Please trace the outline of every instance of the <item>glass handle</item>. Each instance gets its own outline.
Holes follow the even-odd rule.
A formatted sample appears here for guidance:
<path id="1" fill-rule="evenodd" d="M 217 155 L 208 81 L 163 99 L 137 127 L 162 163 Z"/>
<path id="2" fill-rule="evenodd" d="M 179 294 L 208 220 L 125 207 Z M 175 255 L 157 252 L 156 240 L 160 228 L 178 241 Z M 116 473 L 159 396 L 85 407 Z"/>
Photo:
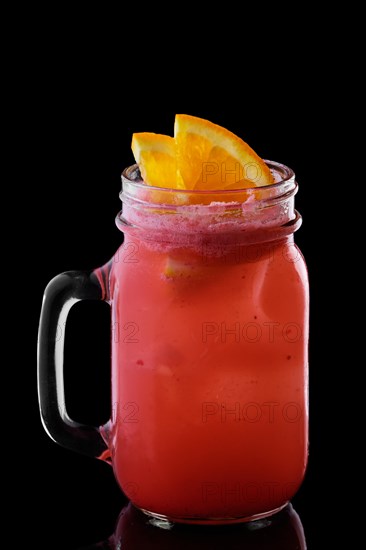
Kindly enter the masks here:
<path id="1" fill-rule="evenodd" d="M 102 459 L 107 459 L 107 446 L 102 436 L 99 428 L 80 424 L 70 419 L 65 408 L 63 363 L 64 359 L 64 329 L 70 308 L 77 302 L 83 300 L 101 300 L 105 297 L 95 272 L 70 271 L 56 276 L 48 285 L 45 291 L 41 313 L 38 343 L 38 385 L 40 412 L 43 424 L 46 431 L 53 440 L 65 447 L 90 456 Z"/>

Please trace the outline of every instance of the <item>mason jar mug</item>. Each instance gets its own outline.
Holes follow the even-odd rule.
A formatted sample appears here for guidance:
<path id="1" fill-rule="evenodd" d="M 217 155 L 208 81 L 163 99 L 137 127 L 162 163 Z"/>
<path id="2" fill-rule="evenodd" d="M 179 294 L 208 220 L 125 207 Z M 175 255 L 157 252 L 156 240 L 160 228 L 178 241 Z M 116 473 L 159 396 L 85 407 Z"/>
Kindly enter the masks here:
<path id="1" fill-rule="evenodd" d="M 294 233 L 301 225 L 301 217 L 293 206 L 297 185 L 293 171 L 280 163 L 268 162 L 276 183 L 261 188 L 220 191 L 187 191 L 149 187 L 140 180 L 136 165 L 123 172 L 122 209 L 116 221 L 125 238 L 114 257 L 104 266 L 89 272 L 74 271 L 60 274 L 50 282 L 46 290 L 41 315 L 39 345 L 39 390 L 41 414 L 45 428 L 53 439 L 67 447 L 111 463 L 118 483 L 134 505 L 149 515 L 183 523 L 231 523 L 262 518 L 283 508 L 299 488 L 306 468 L 308 447 L 308 325 L 309 303 L 307 272 L 303 257 L 294 242 Z M 106 300 L 111 305 L 111 420 L 101 428 L 81 425 L 70 419 L 64 406 L 63 373 L 63 333 L 60 338 L 56 327 L 65 323 L 72 304 L 84 300 Z"/>

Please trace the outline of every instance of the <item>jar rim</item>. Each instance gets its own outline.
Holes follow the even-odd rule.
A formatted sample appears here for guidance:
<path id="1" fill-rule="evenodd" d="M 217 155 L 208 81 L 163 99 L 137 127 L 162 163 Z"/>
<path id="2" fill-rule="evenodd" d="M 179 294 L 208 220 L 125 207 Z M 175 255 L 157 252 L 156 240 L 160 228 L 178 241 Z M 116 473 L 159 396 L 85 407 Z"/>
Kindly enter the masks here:
<path id="1" fill-rule="evenodd" d="M 167 242 L 189 242 L 230 238 L 230 235 L 239 234 L 246 243 L 272 240 L 294 232 L 301 225 L 301 217 L 294 207 L 294 197 L 298 189 L 293 170 L 283 164 L 272 161 L 265 161 L 274 176 L 275 182 L 266 186 L 255 187 L 233 190 L 196 191 L 155 187 L 142 183 L 137 164 L 125 169 L 122 175 L 122 189 L 120 196 L 122 203 L 122 210 L 116 217 L 117 226 L 122 230 L 140 233 L 142 229 L 149 239 Z"/>
<path id="2" fill-rule="evenodd" d="M 122 173 L 122 190 L 119 195 L 122 198 L 124 179 L 128 184 L 132 184 L 134 188 L 144 190 L 158 191 L 161 193 L 167 192 L 170 196 L 175 195 L 183 196 L 187 195 L 199 197 L 200 196 L 209 196 L 213 197 L 213 203 L 215 195 L 220 196 L 220 203 L 225 196 L 230 197 L 232 202 L 235 196 L 246 194 L 249 196 L 260 189 L 264 199 L 267 194 L 272 197 L 274 192 L 278 191 L 283 185 L 295 180 L 295 174 L 293 170 L 287 166 L 281 163 L 264 159 L 265 162 L 273 174 L 276 174 L 277 179 L 274 183 L 262 186 L 255 186 L 246 188 L 228 189 L 202 190 L 179 189 L 175 188 L 160 187 L 148 185 L 141 179 L 137 179 L 132 177 L 134 173 L 137 174 L 138 165 L 134 164 L 124 169 Z"/>

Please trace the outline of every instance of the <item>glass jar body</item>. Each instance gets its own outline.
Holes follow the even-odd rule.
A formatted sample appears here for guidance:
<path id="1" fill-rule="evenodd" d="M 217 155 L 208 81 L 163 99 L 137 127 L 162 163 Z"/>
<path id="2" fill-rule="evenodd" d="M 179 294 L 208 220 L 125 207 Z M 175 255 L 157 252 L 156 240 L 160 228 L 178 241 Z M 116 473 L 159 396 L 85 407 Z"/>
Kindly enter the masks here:
<path id="1" fill-rule="evenodd" d="M 142 232 L 130 232 L 126 227 L 125 242 L 114 259 L 110 275 L 110 294 L 112 306 L 112 389 L 113 415 L 109 442 L 115 474 L 122 489 L 136 506 L 150 513 L 176 521 L 232 521 L 262 517 L 284 506 L 297 490 L 303 480 L 307 459 L 308 433 L 307 373 L 308 307 L 308 284 L 305 263 L 291 235 L 268 242 L 242 244 L 235 233 L 222 244 L 202 239 L 191 246 L 174 245 L 174 237 L 167 243 L 145 239 Z"/>

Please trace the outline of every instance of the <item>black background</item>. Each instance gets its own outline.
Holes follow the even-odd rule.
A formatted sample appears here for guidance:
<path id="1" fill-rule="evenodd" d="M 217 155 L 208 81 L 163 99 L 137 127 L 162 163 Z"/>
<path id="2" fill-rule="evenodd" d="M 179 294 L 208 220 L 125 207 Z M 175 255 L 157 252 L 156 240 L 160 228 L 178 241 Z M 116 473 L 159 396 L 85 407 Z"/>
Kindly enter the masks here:
<path id="1" fill-rule="evenodd" d="M 115 521 L 125 500 L 114 480 L 112 471 L 106 464 L 75 454 L 54 444 L 43 431 L 38 413 L 35 380 L 37 325 L 44 286 L 55 274 L 71 269 L 87 269 L 103 265 L 120 245 L 122 236 L 113 221 L 121 206 L 118 196 L 121 170 L 134 162 L 130 146 L 132 133 L 142 131 L 172 134 L 175 113 L 185 113 L 203 117 L 222 125 L 245 139 L 262 157 L 282 162 L 293 168 L 301 188 L 295 202 L 303 217 L 303 226 L 295 237 L 308 263 L 311 289 L 310 381 L 311 441 L 309 466 L 305 482 L 294 500 L 294 506 L 301 516 L 309 549 L 323 548 L 320 539 L 328 534 L 328 518 L 336 504 L 329 464 L 342 463 L 342 448 L 335 449 L 334 414 L 330 414 L 334 394 L 332 331 L 335 327 L 328 314 L 335 309 L 329 286 L 329 262 L 334 256 L 323 224 L 330 197 L 327 181 L 326 160 L 332 135 L 331 112 L 327 102 L 329 88 L 327 65 L 318 75 L 323 54 L 312 54 L 304 47 L 290 55 L 288 42 L 276 53 L 269 47 L 265 59 L 244 42 L 194 44 L 195 51 L 187 56 L 184 51 L 171 62 L 166 56 L 167 49 L 174 47 L 173 35 L 142 35 L 143 53 L 137 53 L 134 32 L 127 35 L 123 26 L 111 29 L 111 36 L 98 35 L 103 24 L 90 26 L 81 18 L 56 31 L 54 26 L 44 29 L 33 40 L 31 52 L 25 52 L 24 77 L 28 83 L 23 99 L 26 170 L 23 174 L 25 207 L 24 243 L 19 245 L 20 274 L 30 294 L 25 323 L 25 339 L 29 344 L 20 413 L 32 443 L 26 443 L 18 456 L 23 509 L 36 510 L 35 517 L 29 524 L 27 535 L 39 548 L 72 549 L 105 539 L 113 530 Z M 109 406 L 109 313 L 107 304 L 84 304 L 76 305 L 70 315 L 66 337 L 66 398 L 70 415 L 76 420 L 97 424 L 107 421 Z M 30 273 L 26 274 L 22 258 L 29 258 L 31 244 Z M 234 50 L 243 53 L 232 60 L 229 53 Z M 32 193 L 32 207 L 27 206 L 26 198 Z"/>

